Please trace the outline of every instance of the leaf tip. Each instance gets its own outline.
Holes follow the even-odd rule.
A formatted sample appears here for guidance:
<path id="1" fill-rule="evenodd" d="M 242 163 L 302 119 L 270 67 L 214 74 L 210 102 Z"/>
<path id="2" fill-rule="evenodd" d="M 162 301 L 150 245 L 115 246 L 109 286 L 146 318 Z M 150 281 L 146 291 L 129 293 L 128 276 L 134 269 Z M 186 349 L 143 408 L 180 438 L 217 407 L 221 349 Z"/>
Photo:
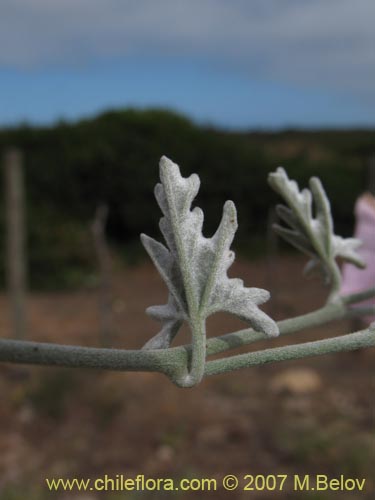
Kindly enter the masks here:
<path id="1" fill-rule="evenodd" d="M 267 179 L 270 186 L 274 189 L 276 189 L 282 184 L 289 180 L 287 174 L 285 170 L 282 166 L 279 166 L 274 172 L 270 172 L 268 175 L 268 179 Z"/>
<path id="2" fill-rule="evenodd" d="M 280 335 L 280 331 L 278 326 L 277 323 L 273 322 L 269 322 L 268 325 L 266 333 L 268 336 L 274 338 L 279 336 Z"/>
<path id="3" fill-rule="evenodd" d="M 326 195 L 321 179 L 315 176 L 310 178 L 309 183 L 309 184 L 311 191 L 315 197 L 318 196 L 322 197 L 322 196 L 326 197 Z"/>
<path id="4" fill-rule="evenodd" d="M 160 178 L 163 182 L 168 175 L 180 175 L 180 171 L 178 165 L 166 156 L 164 155 L 160 158 L 159 165 Z"/>
<path id="5" fill-rule="evenodd" d="M 159 166 L 162 167 L 169 165 L 170 163 L 174 163 L 167 157 L 168 156 L 162 155 L 159 161 Z"/>
<path id="6" fill-rule="evenodd" d="M 237 213 L 235 205 L 233 201 L 229 200 L 227 200 L 224 205 L 223 211 L 226 216 L 227 216 L 230 223 L 236 226 L 237 226 Z"/>
<path id="7" fill-rule="evenodd" d="M 144 233 L 141 233 L 140 235 L 140 239 L 143 245 L 145 245 L 145 243 L 147 243 L 149 237 Z"/>

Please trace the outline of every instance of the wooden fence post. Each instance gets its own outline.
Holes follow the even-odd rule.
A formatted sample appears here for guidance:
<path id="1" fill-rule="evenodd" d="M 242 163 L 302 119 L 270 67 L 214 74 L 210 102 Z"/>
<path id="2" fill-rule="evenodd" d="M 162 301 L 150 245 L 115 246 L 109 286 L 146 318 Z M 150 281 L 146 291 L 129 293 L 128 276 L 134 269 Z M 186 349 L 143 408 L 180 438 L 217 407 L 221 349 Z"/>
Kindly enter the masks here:
<path id="1" fill-rule="evenodd" d="M 21 152 L 16 149 L 9 149 L 4 156 L 5 190 L 6 212 L 6 272 L 8 292 L 10 301 L 12 328 L 14 338 L 20 339 L 25 338 L 26 334 L 26 259 L 25 236 L 25 220 L 23 166 L 23 160 Z"/>
<path id="2" fill-rule="evenodd" d="M 267 225 L 267 273 L 268 289 L 271 293 L 272 299 L 269 304 L 272 315 L 277 315 L 279 307 L 279 295 L 278 272 L 279 245 L 278 236 L 273 228 L 273 224 L 277 223 L 278 219 L 276 211 L 274 207 L 272 207 L 268 210 Z"/>
<path id="3" fill-rule="evenodd" d="M 375 152 L 373 152 L 370 156 L 368 160 L 368 180 L 367 178 L 368 184 L 367 189 L 370 191 L 373 196 L 375 196 Z"/>
<path id="4" fill-rule="evenodd" d="M 112 301 L 112 288 L 111 284 L 112 278 L 112 261 L 105 234 L 105 229 L 109 210 L 107 205 L 102 204 L 98 206 L 95 215 L 94 220 L 91 226 L 96 256 L 99 268 L 100 278 L 99 302 L 100 324 L 100 344 L 104 347 L 108 347 L 112 345 L 113 324 Z"/>

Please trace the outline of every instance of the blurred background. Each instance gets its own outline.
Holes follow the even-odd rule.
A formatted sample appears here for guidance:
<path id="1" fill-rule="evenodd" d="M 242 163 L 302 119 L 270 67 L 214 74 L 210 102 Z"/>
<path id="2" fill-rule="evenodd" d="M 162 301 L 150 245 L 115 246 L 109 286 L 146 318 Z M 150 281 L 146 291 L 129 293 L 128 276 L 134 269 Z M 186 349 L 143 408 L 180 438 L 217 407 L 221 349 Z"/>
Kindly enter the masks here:
<path id="1" fill-rule="evenodd" d="M 166 155 L 179 164 L 184 177 L 196 171 L 203 182 L 196 202 L 205 212 L 205 236 L 211 235 L 219 222 L 223 203 L 231 198 L 238 208 L 239 228 L 234 245 L 238 258 L 230 274 L 244 278 L 246 285 L 270 289 L 273 299 L 264 307 L 276 320 L 304 313 L 323 305 L 327 294 L 319 277 L 308 281 L 301 276 L 305 259 L 278 240 L 271 231 L 277 197 L 267 186 L 267 174 L 281 165 L 304 187 L 312 175 L 321 177 L 331 201 L 337 235 L 350 236 L 354 229 L 354 203 L 360 194 L 374 189 L 375 135 L 375 4 L 370 0 L 284 1 L 204 0 L 89 0 L 1 0 L 0 5 L 0 204 L 0 337 L 74 344 L 138 349 L 159 327 L 143 313 L 146 307 L 164 300 L 167 292 L 138 240 L 141 231 L 160 239 L 158 227 L 159 211 L 153 195 L 160 156 Z M 360 498 L 373 498 L 375 451 L 373 350 L 263 367 L 213 378 L 188 391 L 175 388 L 167 380 L 153 374 L 123 374 L 0 365 L 0 500 L 43 500 L 51 496 L 43 485 L 45 477 L 94 477 L 106 474 L 147 475 L 155 477 L 222 477 L 226 474 L 325 474 L 367 478 L 367 488 Z M 329 326 L 301 333 L 299 341 L 348 332 L 354 326 L 345 320 Z M 241 322 L 219 315 L 209 320 L 210 336 L 245 327 Z M 100 494 L 108 500 L 151 495 Z M 310 493 L 311 500 L 331 498 L 332 493 Z M 296 497 L 288 491 L 270 494 L 283 498 Z M 55 494 L 56 498 L 74 498 L 79 493 Z M 359 498 L 357 493 L 340 493 L 340 498 Z M 283 345 L 292 339 L 278 339 L 272 345 Z M 253 498 L 269 498 L 262 492 L 253 492 Z M 191 493 L 172 498 L 202 498 Z M 231 498 L 248 498 L 238 491 Z M 179 342 L 190 340 L 185 331 Z M 85 500 L 100 498 L 91 492 Z M 214 498 L 227 498 L 220 490 Z"/>

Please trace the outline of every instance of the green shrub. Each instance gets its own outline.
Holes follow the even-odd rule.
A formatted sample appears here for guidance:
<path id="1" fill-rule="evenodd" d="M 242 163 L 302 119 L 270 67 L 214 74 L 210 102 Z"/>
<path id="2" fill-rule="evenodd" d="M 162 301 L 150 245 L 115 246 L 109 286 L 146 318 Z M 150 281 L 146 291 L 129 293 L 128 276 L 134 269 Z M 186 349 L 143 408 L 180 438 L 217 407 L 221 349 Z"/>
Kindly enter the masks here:
<path id="1" fill-rule="evenodd" d="M 227 198 L 234 201 L 240 214 L 238 244 L 246 247 L 250 232 L 264 239 L 266 232 L 265 223 L 269 206 L 273 204 L 276 198 L 266 185 L 267 174 L 281 163 L 302 186 L 312 174 L 321 177 L 331 199 L 338 232 L 349 236 L 353 226 L 353 205 L 356 197 L 364 187 L 364 166 L 375 137 L 373 131 L 358 131 L 254 133 L 238 133 L 197 126 L 186 118 L 175 113 L 159 110 L 126 110 L 107 112 L 97 117 L 70 124 L 62 123 L 46 128 L 24 126 L 0 131 L 0 152 L 11 146 L 19 147 L 24 153 L 28 216 L 30 285 L 37 288 L 72 287 L 86 283 L 95 266 L 95 258 L 90 237 L 89 226 L 98 205 L 104 201 L 110 208 L 107 230 L 109 239 L 114 246 L 126 249 L 128 245 L 140 252 L 139 233 L 143 231 L 153 236 L 158 234 L 152 190 L 158 178 L 158 160 L 163 154 L 180 162 L 182 173 L 196 171 L 202 180 L 202 188 L 197 202 L 206 214 L 205 228 L 209 236 L 217 224 L 217 210 Z M 4 276 L 4 213 L 0 217 L 0 274 Z M 3 196 L 3 181 L 0 177 L 0 196 Z"/>

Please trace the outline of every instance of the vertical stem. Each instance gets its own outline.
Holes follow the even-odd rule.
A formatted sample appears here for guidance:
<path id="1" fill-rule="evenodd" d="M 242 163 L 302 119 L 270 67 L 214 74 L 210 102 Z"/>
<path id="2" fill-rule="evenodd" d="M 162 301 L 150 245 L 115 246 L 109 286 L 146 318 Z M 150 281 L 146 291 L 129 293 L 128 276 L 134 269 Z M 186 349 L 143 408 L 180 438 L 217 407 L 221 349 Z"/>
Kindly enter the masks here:
<path id="1" fill-rule="evenodd" d="M 6 213 L 7 243 L 7 255 L 6 268 L 8 287 L 8 291 L 10 299 L 13 336 L 18 339 L 24 338 L 26 333 L 26 267 L 25 236 L 24 193 L 22 162 L 22 155 L 18 150 L 12 149 L 7 152 L 4 157 Z"/>
<path id="2" fill-rule="evenodd" d="M 341 274 L 341 272 L 337 263 L 333 257 L 331 265 L 329 270 L 332 272 L 331 277 L 331 284 L 330 282 L 331 290 L 327 300 L 327 303 L 333 303 L 339 300 L 340 300 L 340 292 L 342 279 Z"/>
<path id="3" fill-rule="evenodd" d="M 201 318 L 197 318 L 191 322 L 192 339 L 191 360 L 188 370 L 184 366 L 184 372 L 176 374 L 172 379 L 178 386 L 188 388 L 197 385 L 202 379 L 204 375 L 206 358 L 206 335 L 205 320 Z"/>

